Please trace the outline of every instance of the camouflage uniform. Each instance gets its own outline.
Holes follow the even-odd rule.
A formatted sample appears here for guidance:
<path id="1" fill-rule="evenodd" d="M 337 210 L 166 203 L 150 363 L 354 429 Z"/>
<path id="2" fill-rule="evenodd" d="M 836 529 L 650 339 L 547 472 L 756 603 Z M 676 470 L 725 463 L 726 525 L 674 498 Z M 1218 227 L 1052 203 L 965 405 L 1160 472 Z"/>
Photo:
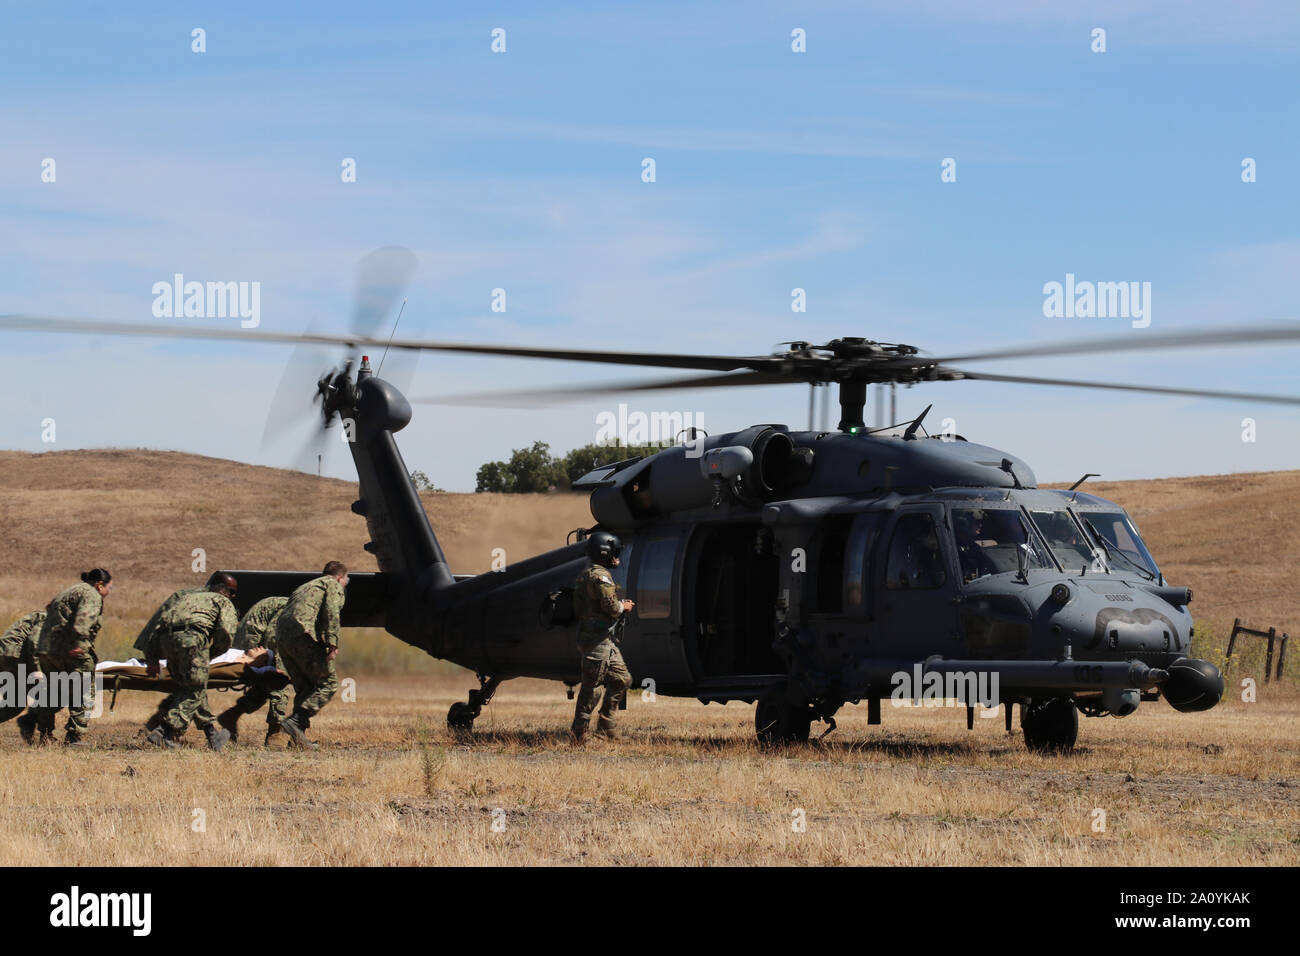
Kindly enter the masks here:
<path id="1" fill-rule="evenodd" d="M 280 596 L 266 598 L 256 603 L 247 611 L 238 628 L 234 641 L 235 648 L 251 652 L 262 647 L 275 653 L 276 643 L 275 622 L 283 608 L 287 605 L 289 598 Z M 290 695 L 289 687 L 272 690 L 252 684 L 231 708 L 239 714 L 254 713 L 269 701 L 267 721 L 268 730 L 277 729 L 288 711 Z"/>
<path id="2" fill-rule="evenodd" d="M 599 730 L 612 733 L 616 720 L 616 709 L 633 680 L 614 638 L 615 629 L 624 610 L 618 589 L 608 568 L 594 563 L 578 576 L 574 584 L 574 608 L 578 623 L 577 645 L 582 658 L 581 667 L 582 681 L 577 697 L 573 730 L 575 736 L 580 738 L 586 733 L 596 700 L 597 688 L 603 685 L 605 690 L 598 721 Z"/>
<path id="3" fill-rule="evenodd" d="M 68 740 L 81 740 L 88 728 L 88 713 L 94 706 L 94 669 L 98 659 L 93 645 L 101 626 L 103 599 L 96 588 L 86 582 L 79 582 L 58 595 L 48 606 L 37 644 L 37 648 L 41 669 L 46 675 L 42 691 L 48 692 L 61 683 L 66 687 L 74 679 L 80 686 L 80 703 L 68 702 L 69 718 L 65 728 Z M 62 706 L 48 706 L 43 699 L 41 705 L 30 709 L 43 736 L 53 733 L 55 719 Z M 46 696 L 38 692 L 38 701 Z"/>
<path id="4" fill-rule="evenodd" d="M 337 691 L 338 683 L 334 661 L 327 658 L 328 653 L 338 647 L 341 611 L 345 600 L 344 588 L 335 577 L 321 576 L 296 588 L 276 620 L 275 629 L 276 650 L 280 665 L 290 677 L 294 690 L 294 715 L 308 720 L 322 709 Z"/>
<path id="5" fill-rule="evenodd" d="M 146 659 L 150 664 L 166 658 L 167 669 L 177 689 L 158 706 L 162 721 L 174 738 L 183 735 L 191 721 L 207 733 L 216 723 L 208 706 L 207 685 L 210 654 L 222 654 L 229 649 L 238 626 L 238 617 L 229 598 L 206 588 L 178 590 L 166 600 L 153 619 L 154 628 L 148 629 Z"/>
<path id="6" fill-rule="evenodd" d="M 18 680 L 21 665 L 28 677 L 39 669 L 36 646 L 36 640 L 46 616 L 46 611 L 34 611 L 18 619 L 0 636 L 0 672 L 13 675 L 13 688 L 14 700 L 12 706 L 4 706 L 4 701 L 0 699 L 0 724 L 20 715 L 26 706 L 28 686 L 25 680 L 20 684 Z"/>

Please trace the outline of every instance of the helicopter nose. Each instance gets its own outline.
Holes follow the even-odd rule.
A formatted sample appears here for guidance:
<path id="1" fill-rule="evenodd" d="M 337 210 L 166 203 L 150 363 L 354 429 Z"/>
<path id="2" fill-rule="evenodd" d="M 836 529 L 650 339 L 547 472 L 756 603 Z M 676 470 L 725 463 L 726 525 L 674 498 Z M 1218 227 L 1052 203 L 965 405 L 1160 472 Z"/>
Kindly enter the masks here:
<path id="1" fill-rule="evenodd" d="M 1167 615 L 1154 608 L 1103 607 L 1097 614 L 1093 635 L 1088 647 L 1130 653 L 1168 652 L 1184 650 L 1182 637 L 1177 626 Z"/>

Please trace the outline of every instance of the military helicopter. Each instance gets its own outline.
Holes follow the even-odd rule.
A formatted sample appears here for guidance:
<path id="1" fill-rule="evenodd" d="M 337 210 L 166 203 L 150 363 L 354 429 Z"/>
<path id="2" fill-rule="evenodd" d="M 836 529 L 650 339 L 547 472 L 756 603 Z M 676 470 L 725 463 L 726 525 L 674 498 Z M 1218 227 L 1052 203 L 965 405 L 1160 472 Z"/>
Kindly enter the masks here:
<path id="1" fill-rule="evenodd" d="M 3 316 L 0 329 L 249 340 L 345 347 L 349 356 L 318 379 L 314 393 L 323 429 L 342 420 L 360 483 L 352 511 L 365 519 L 378 572 L 353 574 L 343 615 L 344 627 L 382 627 L 403 642 L 474 671 L 480 684 L 447 712 L 449 726 L 467 732 L 504 681 L 523 676 L 575 685 L 580 678 L 568 588 L 586 563 L 584 537 L 598 528 L 619 535 L 624 547 L 615 579 L 637 605 L 624 622 L 620 647 L 636 680 L 652 679 L 655 692 L 713 703 L 756 702 L 755 729 L 761 742 L 807 741 L 814 720 L 833 728 L 840 707 L 865 701 L 872 725 L 906 682 L 950 688 L 978 677 L 996 681 L 996 697 L 961 694 L 970 728 L 977 704 L 1002 705 L 1008 732 L 1018 702 L 1025 743 L 1036 751 L 1069 751 L 1077 741 L 1078 715 L 1123 717 L 1161 696 L 1182 713 L 1207 710 L 1222 698 L 1224 679 L 1211 662 L 1188 657 L 1194 632 L 1190 589 L 1168 583 L 1124 508 L 1080 490 L 1044 491 L 1023 459 L 954 435 L 928 435 L 921 416 L 883 428 L 868 428 L 863 417 L 869 385 L 969 380 L 1112 389 L 1298 405 L 1300 398 L 982 373 L 959 367 L 995 359 L 1284 341 L 1300 338 L 1300 324 L 1091 339 L 930 359 L 913 346 L 842 337 L 818 346 L 798 341 L 771 355 L 736 356 L 610 352 L 398 339 L 367 332 L 302 334 Z M 354 351 L 371 347 L 696 370 L 703 376 L 559 390 L 561 398 L 612 392 L 803 383 L 838 387 L 840 418 L 835 431 L 764 423 L 721 435 L 688 434 L 682 444 L 594 469 L 572 486 L 589 494 L 594 526 L 576 530 L 565 545 L 488 573 L 459 575 L 449 566 L 394 438 L 412 419 L 412 402 Z M 237 570 L 240 611 L 268 595 L 284 595 L 317 572 Z M 535 392 L 489 395 L 491 401 L 527 401 Z"/>

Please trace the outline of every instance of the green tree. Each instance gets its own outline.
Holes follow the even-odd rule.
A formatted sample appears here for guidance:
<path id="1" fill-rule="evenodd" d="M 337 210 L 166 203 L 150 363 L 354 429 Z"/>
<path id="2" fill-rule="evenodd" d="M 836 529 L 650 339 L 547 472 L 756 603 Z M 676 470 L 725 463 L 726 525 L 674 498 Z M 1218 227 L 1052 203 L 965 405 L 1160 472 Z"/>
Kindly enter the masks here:
<path id="1" fill-rule="evenodd" d="M 553 489 L 568 490 L 572 483 L 595 468 L 631 458 L 653 455 L 669 445 L 630 446 L 617 443 L 587 445 L 572 450 L 561 458 L 552 457 L 548 443 L 535 441 L 530 448 L 515 449 L 508 461 L 496 461 L 483 464 L 476 473 L 476 492 L 514 493 L 545 492 Z"/>
<path id="2" fill-rule="evenodd" d="M 551 456 L 548 443 L 537 441 L 527 448 L 515 449 L 509 460 L 486 463 L 479 468 L 476 477 L 476 492 L 518 493 L 545 492 L 554 489 L 567 489 L 569 483 L 562 464 Z"/>
<path id="3" fill-rule="evenodd" d="M 656 453 L 669 445 L 625 445 L 616 442 L 609 444 L 590 444 L 571 450 L 560 461 L 570 485 L 595 468 L 635 457 L 647 457 Z"/>
<path id="4" fill-rule="evenodd" d="M 476 473 L 476 492 L 493 492 L 500 493 L 512 490 L 507 486 L 506 471 L 507 466 L 505 462 L 496 461 L 483 464 Z"/>
<path id="5" fill-rule="evenodd" d="M 422 492 L 428 491 L 438 493 L 442 493 L 443 489 L 437 488 L 428 477 L 426 473 L 421 470 L 415 470 L 410 473 L 411 480 L 417 491 Z"/>

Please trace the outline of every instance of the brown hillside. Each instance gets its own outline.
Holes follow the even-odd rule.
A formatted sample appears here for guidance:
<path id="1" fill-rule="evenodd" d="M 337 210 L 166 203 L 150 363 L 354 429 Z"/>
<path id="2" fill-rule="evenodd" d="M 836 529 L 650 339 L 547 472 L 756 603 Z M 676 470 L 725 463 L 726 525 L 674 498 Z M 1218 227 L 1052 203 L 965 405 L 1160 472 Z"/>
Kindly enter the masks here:
<path id="1" fill-rule="evenodd" d="M 115 631 L 138 628 L 166 594 L 201 577 L 191 571 L 193 548 L 206 549 L 208 567 L 316 569 L 333 557 L 358 570 L 374 570 L 373 559 L 363 551 L 365 522 L 348 510 L 357 490 L 353 483 L 186 454 L 143 450 L 106 450 L 43 453 L 0 452 L 0 623 L 44 603 L 87 568 L 104 564 L 116 575 L 107 615 Z M 1170 582 L 1190 585 L 1196 593 L 1192 607 L 1203 632 L 1225 635 L 1234 617 L 1300 634 L 1294 575 L 1300 567 L 1300 471 L 1123 482 L 1089 482 L 1085 489 L 1117 501 L 1130 510 Z M 562 544 L 568 530 L 591 522 L 585 495 L 426 494 L 426 510 L 455 571 L 486 571 L 494 548 L 505 548 L 507 562 Z"/>
<path id="2" fill-rule="evenodd" d="M 337 557 L 355 570 L 376 570 L 373 558 L 362 549 L 367 539 L 364 520 L 348 510 L 357 493 L 356 483 L 187 454 L 144 450 L 101 450 L 42 453 L 0 452 L 0 628 L 24 611 L 46 604 L 55 593 L 77 581 L 79 572 L 100 564 L 114 573 L 114 590 L 106 607 L 105 624 L 138 629 L 168 593 L 206 577 L 191 570 L 195 548 L 204 548 L 209 572 L 220 567 L 315 570 Z M 517 496 L 461 494 L 425 494 L 424 504 L 454 571 L 488 571 L 493 548 L 505 548 L 507 561 L 563 545 L 567 531 L 592 522 L 584 495 Z"/>

